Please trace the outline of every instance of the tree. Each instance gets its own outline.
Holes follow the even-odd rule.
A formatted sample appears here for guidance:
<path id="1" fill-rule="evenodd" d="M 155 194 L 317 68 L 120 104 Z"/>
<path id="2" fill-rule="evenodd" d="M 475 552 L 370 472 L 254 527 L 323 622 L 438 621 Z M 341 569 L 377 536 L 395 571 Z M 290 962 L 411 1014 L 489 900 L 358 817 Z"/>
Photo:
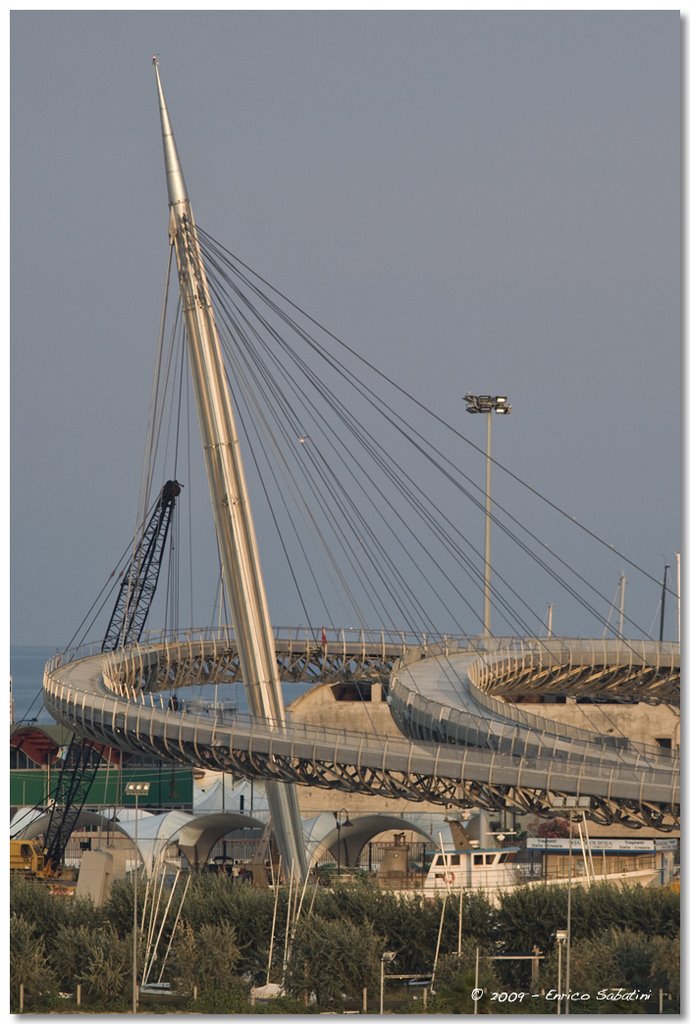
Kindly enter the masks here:
<path id="1" fill-rule="evenodd" d="M 377 935 L 369 921 L 356 924 L 345 918 L 330 920 L 317 916 L 300 923 L 293 944 L 285 984 L 287 992 L 294 996 L 315 995 L 319 1009 L 342 1008 L 343 1000 L 349 998 L 359 1003 L 363 988 L 367 988 L 370 993 L 378 990 L 380 958 L 384 947 L 383 937 Z"/>
<path id="2" fill-rule="evenodd" d="M 546 819 L 540 822 L 536 829 L 535 833 L 536 837 L 543 838 L 567 838 L 570 834 L 570 824 L 568 820 L 558 817 Z"/>
<path id="3" fill-rule="evenodd" d="M 678 937 L 672 939 L 661 936 L 651 936 L 643 932 L 613 927 L 597 934 L 574 942 L 571 949 L 571 991 L 587 994 L 590 998 L 571 1003 L 570 1013 L 604 1014 L 617 1013 L 627 1014 L 656 1012 L 659 987 L 672 994 L 666 1005 L 679 1009 L 680 973 L 680 953 Z M 557 956 L 553 952 L 545 963 L 542 972 L 542 979 L 547 991 L 557 991 Z M 633 999 L 621 999 L 617 992 L 637 993 Z"/>
<path id="4" fill-rule="evenodd" d="M 607 883 L 596 883 L 587 888 L 575 885 L 572 889 L 572 934 L 574 940 L 590 937 L 614 927 L 670 937 L 677 935 L 680 927 L 680 897 L 668 889 L 637 886 L 619 888 Z M 505 951 L 511 953 L 527 953 L 535 943 L 546 953 L 554 948 L 556 931 L 565 927 L 567 912 L 567 885 L 539 885 L 521 887 L 503 895 L 496 920 Z"/>
<path id="5" fill-rule="evenodd" d="M 94 943 L 93 928 L 83 925 L 74 926 L 68 925 L 60 925 L 55 932 L 50 953 L 50 962 L 58 978 L 61 989 L 65 991 L 73 991 L 76 983 L 82 981 L 87 970 L 92 952 Z"/>
<path id="6" fill-rule="evenodd" d="M 446 955 L 439 960 L 429 1009 L 433 1012 L 445 1014 L 452 1013 L 472 1014 L 474 1010 L 474 1002 L 472 995 L 475 985 L 477 942 L 464 942 L 462 956 Z M 482 961 L 480 969 L 480 986 L 486 995 L 500 987 L 491 961 Z M 491 1012 L 502 1013 L 502 1007 L 492 1005 Z M 480 956 L 484 953 L 484 949 L 480 946 Z M 509 1012 L 515 1012 L 515 1008 L 511 1007 Z"/>
<path id="7" fill-rule="evenodd" d="M 47 959 L 43 937 L 38 935 L 34 925 L 24 917 L 12 914 L 10 920 L 10 968 L 11 1008 L 16 1012 L 19 1007 L 20 984 L 24 984 L 24 998 L 33 1010 L 39 1010 L 52 1002 L 57 992 L 56 977 Z"/>
<path id="8" fill-rule="evenodd" d="M 226 922 L 220 924 L 202 925 L 197 933 L 188 922 L 182 921 L 178 927 L 171 952 L 169 976 L 175 988 L 187 996 L 192 994 L 194 986 L 198 986 L 199 1000 L 189 1006 L 198 1012 L 235 1012 L 246 1008 L 246 998 L 245 987 L 235 973 L 241 954 L 238 946 L 234 927 Z"/>
<path id="9" fill-rule="evenodd" d="M 665 993 L 664 1002 L 670 1012 L 677 1014 L 681 1012 L 680 998 L 681 986 L 680 970 L 681 964 L 680 935 L 676 935 L 672 938 L 667 938 L 663 936 L 653 936 L 652 943 L 651 984 L 654 995 L 661 989 Z"/>
<path id="10" fill-rule="evenodd" d="M 86 999 L 100 1009 L 120 1009 L 123 1001 L 127 999 L 130 990 L 132 965 L 129 944 L 126 939 L 119 939 L 111 929 L 100 929 L 94 933 L 95 942 L 82 976 Z"/>

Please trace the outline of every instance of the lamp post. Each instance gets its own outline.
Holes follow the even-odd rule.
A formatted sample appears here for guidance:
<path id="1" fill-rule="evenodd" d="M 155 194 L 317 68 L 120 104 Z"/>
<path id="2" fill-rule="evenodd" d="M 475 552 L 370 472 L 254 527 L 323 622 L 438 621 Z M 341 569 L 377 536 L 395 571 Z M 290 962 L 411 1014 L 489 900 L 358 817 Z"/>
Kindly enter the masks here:
<path id="1" fill-rule="evenodd" d="M 567 930 L 558 930 L 556 933 L 556 937 L 558 957 L 558 991 L 557 1014 L 561 1014 L 562 977 L 562 948 L 567 939 Z"/>
<path id="2" fill-rule="evenodd" d="M 491 553 L 490 545 L 491 539 L 491 465 L 492 413 L 506 415 L 511 413 L 512 407 L 508 402 L 506 396 L 475 395 L 468 392 L 464 397 L 467 407 L 467 412 L 474 414 L 486 414 L 487 420 L 485 504 L 485 534 L 483 634 L 487 638 L 490 633 L 490 575 Z"/>
<path id="3" fill-rule="evenodd" d="M 133 957 L 132 980 L 132 1012 L 137 1014 L 138 995 L 137 975 L 138 971 L 137 960 L 138 932 L 137 925 L 137 896 L 138 860 L 139 856 L 138 847 L 138 807 L 139 797 L 148 795 L 150 787 L 150 782 L 128 782 L 125 791 L 128 796 L 134 796 L 135 804 L 134 838 L 135 852 L 133 911 Z"/>
<path id="4" fill-rule="evenodd" d="M 341 873 L 341 827 L 352 827 L 352 823 L 349 818 L 349 813 L 347 809 L 343 808 L 333 812 L 336 823 L 337 835 L 337 873 L 339 877 Z M 345 817 L 345 821 L 341 820 L 343 814 Z"/>
<path id="5" fill-rule="evenodd" d="M 571 936 L 572 884 L 572 856 L 573 834 L 573 813 L 578 810 L 582 812 L 591 807 L 591 797 L 567 796 L 553 799 L 553 805 L 563 807 L 568 810 L 569 828 L 568 864 L 567 907 L 566 942 L 566 972 L 565 983 L 566 997 L 565 1014 L 569 1014 L 570 998 L 570 970 Z"/>
<path id="6" fill-rule="evenodd" d="M 396 958 L 396 952 L 390 951 L 384 951 L 381 956 L 380 965 L 380 1014 L 383 1015 L 384 1011 L 384 972 L 385 964 L 390 963 Z"/>

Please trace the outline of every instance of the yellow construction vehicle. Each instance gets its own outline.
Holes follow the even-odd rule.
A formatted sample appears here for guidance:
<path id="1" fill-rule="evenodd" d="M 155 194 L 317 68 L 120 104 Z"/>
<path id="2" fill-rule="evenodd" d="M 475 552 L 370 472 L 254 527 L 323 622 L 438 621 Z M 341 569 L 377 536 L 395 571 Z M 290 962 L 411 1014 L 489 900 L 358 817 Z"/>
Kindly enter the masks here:
<path id="1" fill-rule="evenodd" d="M 10 872 L 20 872 L 33 877 L 45 877 L 46 869 L 44 850 L 42 843 L 37 840 L 10 840 Z"/>

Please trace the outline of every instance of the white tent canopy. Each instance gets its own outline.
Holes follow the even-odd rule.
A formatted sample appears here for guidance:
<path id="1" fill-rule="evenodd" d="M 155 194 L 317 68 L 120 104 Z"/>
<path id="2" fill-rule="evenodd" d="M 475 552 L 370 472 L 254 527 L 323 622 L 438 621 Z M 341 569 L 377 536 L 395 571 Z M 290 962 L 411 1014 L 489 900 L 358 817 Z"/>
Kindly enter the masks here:
<path id="1" fill-rule="evenodd" d="M 263 815 L 268 815 L 268 803 L 263 785 L 259 782 L 252 783 L 245 779 L 235 779 L 227 774 L 220 772 L 205 771 L 202 779 L 195 779 L 194 786 L 193 804 L 195 813 L 209 813 L 217 811 L 232 811 Z"/>
<path id="2" fill-rule="evenodd" d="M 11 838 L 19 837 L 35 820 L 43 816 L 45 810 L 35 807 L 18 807 L 12 817 L 10 823 L 10 834 Z"/>
<path id="3" fill-rule="evenodd" d="M 266 823 L 247 815 L 229 811 L 197 815 L 180 829 L 177 839 L 180 850 L 186 857 L 191 865 L 196 868 L 204 866 L 215 844 L 229 834 L 236 834 L 241 830 L 251 830 L 252 837 L 261 838 Z"/>
<path id="4" fill-rule="evenodd" d="M 192 819 L 192 815 L 176 810 L 161 814 L 148 816 L 120 823 L 120 828 L 134 842 L 136 834 L 136 843 L 146 874 L 151 875 L 156 860 L 160 857 L 175 838 L 180 829 Z"/>

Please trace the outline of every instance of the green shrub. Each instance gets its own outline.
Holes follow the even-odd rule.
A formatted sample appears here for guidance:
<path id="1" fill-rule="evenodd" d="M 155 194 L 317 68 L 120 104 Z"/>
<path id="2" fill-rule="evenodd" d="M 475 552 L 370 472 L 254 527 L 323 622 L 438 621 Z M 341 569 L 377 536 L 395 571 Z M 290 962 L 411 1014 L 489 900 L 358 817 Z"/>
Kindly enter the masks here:
<path id="1" fill-rule="evenodd" d="M 375 933 L 369 921 L 356 924 L 345 918 L 331 920 L 316 916 L 298 925 L 291 953 L 285 983 L 286 992 L 295 997 L 314 994 L 320 1010 L 331 1008 L 342 1009 L 344 999 L 350 999 L 359 1004 L 364 986 L 371 993 L 377 989 L 381 953 L 384 947 L 383 939 Z"/>
<path id="2" fill-rule="evenodd" d="M 12 912 L 10 920 L 10 987 L 11 1007 L 14 1012 L 19 1010 L 20 983 L 24 985 L 25 1009 L 31 1011 L 49 1010 L 57 996 L 57 979 L 47 959 L 44 939 L 38 933 L 34 923 Z"/>
<path id="3" fill-rule="evenodd" d="M 595 935 L 573 942 L 570 960 L 570 991 L 589 994 L 589 1000 L 570 1003 L 570 1013 L 606 1014 L 654 1013 L 658 1011 L 658 992 L 660 988 L 672 995 L 666 999 L 667 1009 L 679 1013 L 680 973 L 680 937 L 671 938 L 614 927 Z M 544 963 L 542 971 L 542 983 L 546 989 L 556 992 L 558 988 L 557 953 L 553 952 Z M 650 996 L 629 1001 L 597 997 L 602 993 L 613 993 L 618 989 Z M 565 987 L 565 952 L 562 959 L 562 991 Z"/>
<path id="4" fill-rule="evenodd" d="M 126 940 L 118 939 L 112 930 L 103 929 L 94 933 L 95 943 L 82 976 L 83 989 L 86 1003 L 102 1010 L 106 1009 L 117 1010 L 127 1001 L 131 989 L 132 963 L 129 946 Z"/>

